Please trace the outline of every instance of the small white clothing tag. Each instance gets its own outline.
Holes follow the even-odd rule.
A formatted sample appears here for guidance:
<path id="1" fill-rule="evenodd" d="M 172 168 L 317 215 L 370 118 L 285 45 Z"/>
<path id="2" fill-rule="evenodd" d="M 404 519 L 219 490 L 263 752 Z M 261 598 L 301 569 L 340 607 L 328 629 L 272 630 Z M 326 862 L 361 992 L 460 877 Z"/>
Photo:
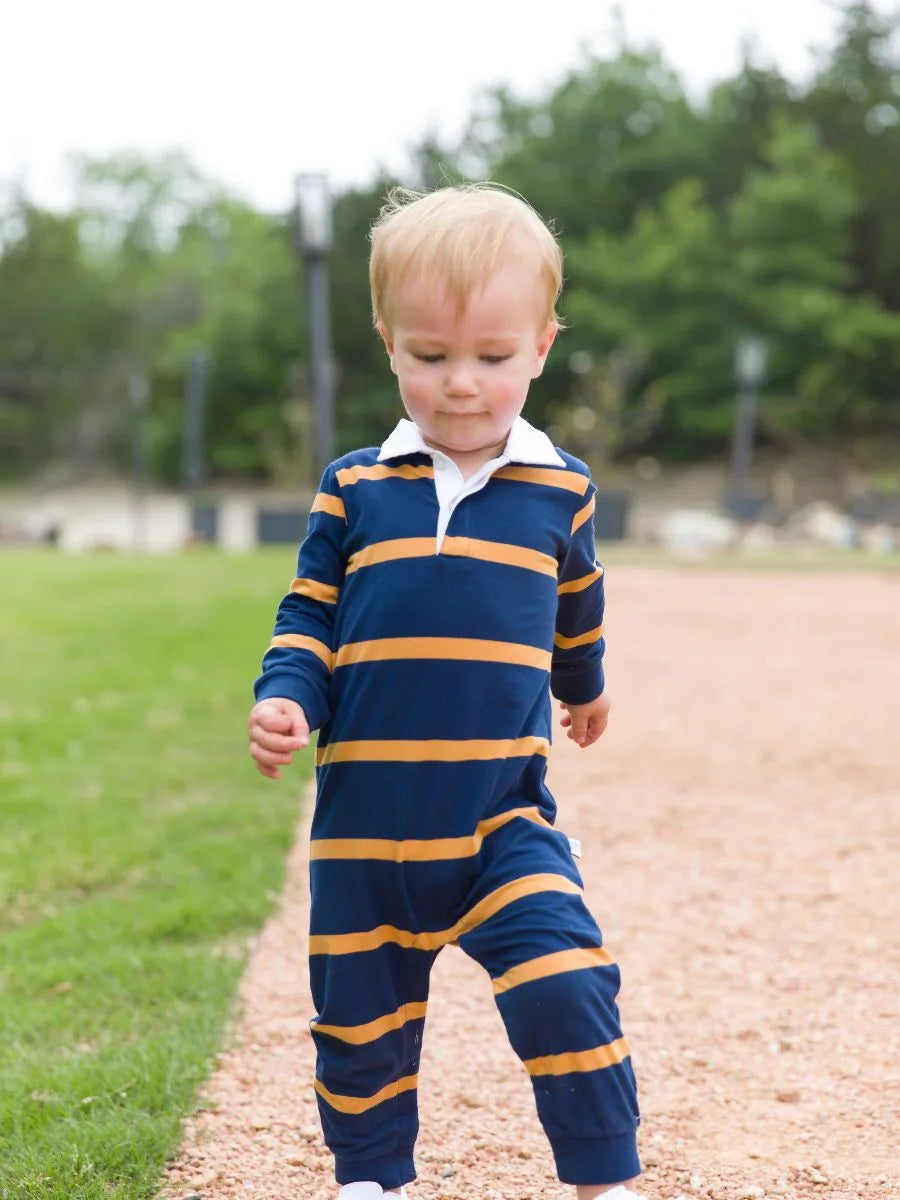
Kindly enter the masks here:
<path id="1" fill-rule="evenodd" d="M 569 836 L 568 840 L 572 854 L 576 858 L 582 858 L 582 844 L 580 840 Z"/>

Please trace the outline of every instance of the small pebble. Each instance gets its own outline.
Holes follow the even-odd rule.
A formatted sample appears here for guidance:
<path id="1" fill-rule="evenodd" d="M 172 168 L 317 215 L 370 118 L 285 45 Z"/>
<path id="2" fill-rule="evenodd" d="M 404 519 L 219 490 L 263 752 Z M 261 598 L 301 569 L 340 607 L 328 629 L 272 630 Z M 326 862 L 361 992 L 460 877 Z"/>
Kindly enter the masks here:
<path id="1" fill-rule="evenodd" d="M 213 1171 L 197 1175 L 192 1178 L 190 1186 L 195 1190 L 199 1192 L 215 1183 L 218 1178 L 218 1171 Z"/>

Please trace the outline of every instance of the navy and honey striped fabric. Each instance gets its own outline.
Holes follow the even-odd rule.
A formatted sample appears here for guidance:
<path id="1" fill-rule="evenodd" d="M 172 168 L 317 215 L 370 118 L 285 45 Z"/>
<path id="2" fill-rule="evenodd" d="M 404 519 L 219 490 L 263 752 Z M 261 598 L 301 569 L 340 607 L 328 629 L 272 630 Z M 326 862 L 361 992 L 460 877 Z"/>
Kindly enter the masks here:
<path id="1" fill-rule="evenodd" d="M 311 984 L 318 1015 L 312 1026 L 319 1056 L 316 1083 L 326 1140 L 335 1154 L 338 1183 L 370 1178 L 394 1188 L 413 1179 L 417 1076 L 431 964 L 445 945 L 458 944 L 487 968 L 512 1043 L 530 1075 L 562 1179 L 577 1183 L 613 1182 L 636 1174 L 634 1081 L 615 1003 L 619 974 L 584 903 L 580 877 L 565 836 L 554 828 L 557 806 L 544 781 L 551 738 L 551 694 L 571 704 L 590 702 L 603 691 L 603 570 L 596 562 L 593 527 L 594 488 L 585 465 L 563 453 L 565 467 L 505 465 L 455 507 L 438 553 L 436 539 L 439 510 L 431 456 L 416 452 L 381 463 L 374 448 L 351 453 L 328 468 L 314 503 L 294 582 L 281 604 L 255 696 L 292 698 L 303 707 L 312 730 L 318 728 L 317 793 L 311 836 Z"/>
<path id="2" fill-rule="evenodd" d="M 430 457 L 420 453 L 382 464 L 375 448 L 352 453 L 328 468 L 310 514 L 309 533 L 300 549 L 297 576 L 279 609 L 274 637 L 255 688 L 257 697 L 286 696 L 302 704 L 312 729 L 320 728 L 318 765 L 358 762 L 468 762 L 546 754 L 550 734 L 547 682 L 558 698 L 575 704 L 592 700 L 603 690 L 603 577 L 595 558 L 592 517 L 594 489 L 584 464 L 566 455 L 566 468 L 505 466 L 455 509 L 439 553 L 435 554 L 438 505 Z"/>

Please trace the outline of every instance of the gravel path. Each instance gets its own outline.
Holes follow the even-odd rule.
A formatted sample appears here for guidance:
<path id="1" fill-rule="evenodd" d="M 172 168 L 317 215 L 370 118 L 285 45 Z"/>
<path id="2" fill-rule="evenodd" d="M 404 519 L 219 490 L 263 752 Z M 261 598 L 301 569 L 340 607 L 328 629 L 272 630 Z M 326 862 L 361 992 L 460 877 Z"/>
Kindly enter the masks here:
<path id="1" fill-rule="evenodd" d="M 758 1197 L 900 1200 L 900 920 L 900 575 L 766 574 L 622 568 L 609 575 L 609 669 L 614 714 L 602 743 L 582 753 L 558 737 L 550 770 L 564 830 L 584 841 L 583 870 L 590 902 L 624 974 L 621 1006 L 641 1085 L 645 1173 L 641 1190 L 649 1200 L 749 1200 Z M 333 1200 L 330 1158 L 321 1147 L 311 1084 L 313 1057 L 304 952 L 306 908 L 305 822 L 301 824 L 283 902 L 256 944 L 241 992 L 241 1018 L 204 1094 L 210 1106 L 188 1122 L 181 1157 L 172 1165 L 165 1195 L 220 1200 Z M 554 1179 L 524 1072 L 506 1042 L 487 981 L 460 951 L 444 951 L 435 970 L 421 1075 L 420 1176 L 410 1200 L 559 1200 L 570 1193 Z"/>

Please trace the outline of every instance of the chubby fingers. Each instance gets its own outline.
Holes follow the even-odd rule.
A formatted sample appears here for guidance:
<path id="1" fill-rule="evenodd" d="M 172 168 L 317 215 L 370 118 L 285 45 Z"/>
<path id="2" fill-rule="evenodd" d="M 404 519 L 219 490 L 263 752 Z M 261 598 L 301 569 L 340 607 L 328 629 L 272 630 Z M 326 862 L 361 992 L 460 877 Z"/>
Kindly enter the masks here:
<path id="1" fill-rule="evenodd" d="M 289 765 L 295 752 L 309 743 L 309 732 L 305 720 L 300 716 L 285 711 L 276 703 L 263 701 L 252 710 L 247 727 L 251 756 L 262 774 L 270 778 L 280 778 L 279 767 Z"/>
<path id="2" fill-rule="evenodd" d="M 601 736 L 605 730 L 608 722 L 608 718 L 605 714 L 601 716 L 593 716 L 586 721 L 584 730 L 581 732 L 581 736 L 575 739 L 581 747 L 585 747 L 589 746 L 596 742 Z"/>
<path id="3" fill-rule="evenodd" d="M 584 746 L 591 743 L 586 740 L 589 724 L 589 720 L 585 715 L 571 712 L 566 705 L 562 703 L 563 714 L 560 720 L 561 727 L 567 730 L 568 739 L 575 741 L 578 745 Z"/>
<path id="4" fill-rule="evenodd" d="M 568 729 L 568 737 L 580 746 L 585 746 L 589 744 L 588 735 L 590 727 L 590 718 L 585 714 L 576 711 L 574 714 L 570 712 L 570 723 Z"/>
<path id="5" fill-rule="evenodd" d="M 277 701 L 262 701 L 252 710 L 248 719 L 248 735 L 252 740 L 269 749 L 298 749 L 307 744 L 309 739 L 309 730 L 299 706 L 294 706 L 295 712 L 286 711 Z"/>
<path id="6" fill-rule="evenodd" d="M 591 704 L 569 706 L 564 703 L 560 705 L 563 714 L 560 720 L 561 726 L 566 729 L 568 738 L 583 748 L 590 746 L 602 736 L 608 724 L 609 703 L 605 696 L 601 696 Z"/>

